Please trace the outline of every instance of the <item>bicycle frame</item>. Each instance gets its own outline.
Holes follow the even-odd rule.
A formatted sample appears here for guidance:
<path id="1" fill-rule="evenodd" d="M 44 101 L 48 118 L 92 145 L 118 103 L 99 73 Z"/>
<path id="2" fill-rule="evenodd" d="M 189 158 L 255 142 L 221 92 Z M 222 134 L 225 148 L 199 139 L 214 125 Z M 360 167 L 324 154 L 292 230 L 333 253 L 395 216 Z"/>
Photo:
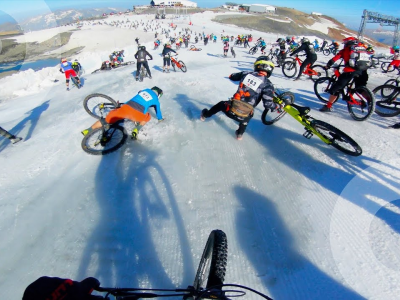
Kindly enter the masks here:
<path id="1" fill-rule="evenodd" d="M 308 64 L 305 69 L 304 68 L 303 74 L 311 76 L 312 75 L 320 75 L 317 72 L 310 68 L 310 65 L 312 64 Z M 301 64 L 304 62 L 297 56 L 296 55 L 295 59 L 301 67 Z"/>
<path id="2" fill-rule="evenodd" d="M 182 67 L 180 63 L 174 58 L 171 56 L 171 63 L 173 63 L 179 68 L 181 68 Z"/>
<path id="3" fill-rule="evenodd" d="M 286 104 L 283 108 L 284 112 L 285 111 L 301 124 L 303 125 L 306 130 L 306 132 L 302 135 L 308 139 L 309 139 L 314 135 L 318 136 L 323 142 L 327 144 L 331 144 L 331 141 L 330 141 L 323 136 L 317 131 L 315 129 L 312 125 L 310 120 L 308 120 L 313 118 L 308 115 L 307 115 L 310 109 L 306 107 L 304 107 L 298 106 L 294 104 L 290 105 L 291 104 Z M 278 98 L 279 97 L 274 97 L 273 101 L 279 104 L 284 104 L 284 101 Z M 303 113 L 300 112 L 298 108 L 304 108 Z"/>

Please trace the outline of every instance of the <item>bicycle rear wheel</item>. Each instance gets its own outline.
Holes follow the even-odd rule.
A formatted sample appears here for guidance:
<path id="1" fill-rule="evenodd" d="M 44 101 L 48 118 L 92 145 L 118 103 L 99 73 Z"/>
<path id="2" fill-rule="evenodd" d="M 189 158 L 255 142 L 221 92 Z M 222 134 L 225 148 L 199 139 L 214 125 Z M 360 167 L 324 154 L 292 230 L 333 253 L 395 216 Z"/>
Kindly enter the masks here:
<path id="1" fill-rule="evenodd" d="M 227 258 L 227 248 L 228 248 L 226 235 L 223 231 L 219 230 L 213 230 L 209 236 L 200 261 L 193 285 L 196 290 L 200 290 L 214 286 L 223 285 L 226 270 Z"/>
<path id="2" fill-rule="evenodd" d="M 97 119 L 105 118 L 111 110 L 112 110 L 118 107 L 118 103 L 110 97 L 106 95 L 102 94 L 94 93 L 96 94 L 91 94 L 86 97 L 83 102 L 84 109 L 85 109 L 88 114 Z"/>
<path id="3" fill-rule="evenodd" d="M 289 78 L 291 78 L 295 76 L 297 72 L 297 63 L 294 59 L 294 61 L 287 61 L 283 63 L 282 67 L 282 71 L 285 76 Z"/>
<path id="4" fill-rule="evenodd" d="M 400 92 L 400 88 L 393 85 L 382 85 L 375 88 L 373 92 L 376 102 L 375 112 L 380 116 L 385 117 L 392 117 L 400 114 L 400 101 L 399 96 Z"/>
<path id="5" fill-rule="evenodd" d="M 279 112 L 276 110 L 272 111 L 268 109 L 265 109 L 262 114 L 261 119 L 263 124 L 267 125 L 271 125 L 273 124 L 282 118 L 286 113 L 286 111 L 283 111 Z M 287 106 L 288 105 L 293 104 L 295 99 L 295 95 L 291 92 L 284 92 L 283 94 L 279 95 L 279 98 L 283 100 Z"/>
<path id="6" fill-rule="evenodd" d="M 325 49 L 322 51 L 325 56 L 327 56 L 332 52 L 328 49 Z"/>
<path id="7" fill-rule="evenodd" d="M 346 154 L 353 156 L 358 156 L 362 154 L 362 150 L 360 146 L 350 137 L 346 134 L 337 128 L 325 122 L 318 120 L 314 120 L 310 123 L 316 131 L 324 137 L 330 141 L 330 145 L 341 151 Z"/>
<path id="8" fill-rule="evenodd" d="M 391 62 L 383 62 L 381 65 L 381 69 L 386 72 L 389 72 L 390 73 L 394 71 L 395 70 L 394 66 L 393 68 L 390 69 L 392 70 L 387 70 L 390 63 Z"/>
<path id="9" fill-rule="evenodd" d="M 187 70 L 186 65 L 182 62 L 184 61 L 178 61 L 181 66 L 180 69 L 182 72 L 186 72 Z"/>
<path id="10" fill-rule="evenodd" d="M 318 99 L 322 101 L 323 103 L 327 103 L 329 99 L 330 95 L 329 90 L 334 82 L 336 81 L 330 77 L 322 77 L 318 79 L 317 79 L 314 84 L 314 91 Z"/>
<path id="11" fill-rule="evenodd" d="M 356 87 L 354 92 L 351 92 L 351 94 L 357 104 L 354 104 L 350 102 L 347 102 L 347 107 L 349 112 L 353 119 L 359 121 L 363 121 L 367 119 L 371 116 L 375 109 L 375 100 L 374 96 L 370 90 L 363 86 L 359 86 L 361 87 Z"/>
<path id="12" fill-rule="evenodd" d="M 318 79 L 323 77 L 327 77 L 328 76 L 328 72 L 327 71 L 324 67 L 325 66 L 319 65 L 315 65 L 310 68 L 318 74 L 312 75 L 310 75 L 310 77 L 314 82 Z"/>
<path id="13" fill-rule="evenodd" d="M 115 151 L 121 147 L 125 142 L 127 138 L 127 134 L 125 130 L 122 126 L 113 124 L 107 131 L 102 127 L 94 130 L 83 138 L 81 145 L 83 150 L 88 153 L 94 155 L 103 155 L 111 153 Z"/>

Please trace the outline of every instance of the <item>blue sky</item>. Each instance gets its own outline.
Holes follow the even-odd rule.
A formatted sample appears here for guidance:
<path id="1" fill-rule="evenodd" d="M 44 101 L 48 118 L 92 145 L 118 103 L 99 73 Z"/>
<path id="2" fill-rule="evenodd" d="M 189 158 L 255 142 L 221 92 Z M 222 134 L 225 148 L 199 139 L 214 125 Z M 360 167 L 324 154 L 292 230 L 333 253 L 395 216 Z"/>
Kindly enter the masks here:
<path id="1" fill-rule="evenodd" d="M 358 29 L 364 9 L 400 18 L 400 6 L 397 0 L 332 0 L 328 1 L 324 0 L 274 0 L 262 1 L 256 0 L 252 1 L 246 0 L 239 1 L 229 1 L 239 4 L 248 4 L 259 3 L 292 8 L 309 13 L 316 11 L 333 17 L 346 24 L 347 26 Z M 71 0 L 67 1 L 63 0 L 0 0 L 0 22 L 5 20 L 5 16 L 18 22 L 22 21 L 26 18 L 58 9 L 67 8 L 100 7 L 111 7 L 132 8 L 133 5 L 148 5 L 150 1 L 135 0 L 131 1 L 125 0 L 80 0 L 82 1 Z M 228 1 L 210 0 L 193 1 L 197 2 L 199 7 L 216 7 L 224 4 Z M 388 29 L 393 29 L 393 27 L 388 27 Z"/>

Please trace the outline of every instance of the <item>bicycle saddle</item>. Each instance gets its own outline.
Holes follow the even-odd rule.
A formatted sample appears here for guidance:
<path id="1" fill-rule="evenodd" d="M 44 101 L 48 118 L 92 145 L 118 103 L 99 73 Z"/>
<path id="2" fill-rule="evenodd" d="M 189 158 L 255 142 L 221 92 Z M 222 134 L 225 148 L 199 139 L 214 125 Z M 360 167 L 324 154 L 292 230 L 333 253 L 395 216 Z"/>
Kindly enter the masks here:
<path id="1" fill-rule="evenodd" d="M 298 105 L 297 105 L 293 103 L 294 104 L 290 104 L 291 106 L 295 108 L 299 111 L 300 115 L 305 115 L 309 113 L 310 111 L 310 107 L 306 107 Z"/>

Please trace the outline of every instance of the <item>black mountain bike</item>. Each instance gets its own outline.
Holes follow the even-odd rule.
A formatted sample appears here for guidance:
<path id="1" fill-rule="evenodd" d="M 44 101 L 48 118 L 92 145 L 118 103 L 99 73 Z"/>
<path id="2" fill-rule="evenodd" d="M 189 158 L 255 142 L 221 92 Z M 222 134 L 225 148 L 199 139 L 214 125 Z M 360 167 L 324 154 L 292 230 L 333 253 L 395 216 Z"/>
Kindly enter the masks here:
<path id="1" fill-rule="evenodd" d="M 94 155 L 103 155 L 111 153 L 123 146 L 127 139 L 128 134 L 122 124 L 124 120 L 108 125 L 94 130 L 83 138 L 81 145 L 83 150 L 88 153 Z M 83 102 L 84 108 L 88 114 L 97 119 L 104 119 L 110 111 L 120 107 L 120 103 L 106 95 L 97 93 L 95 94 L 91 94 L 86 97 Z"/>
<path id="2" fill-rule="evenodd" d="M 137 300 L 143 298 L 174 297 L 180 297 L 184 300 L 188 299 L 193 300 L 207 299 L 220 300 L 229 300 L 230 298 L 243 296 L 249 291 L 267 300 L 272 300 L 271 298 L 251 288 L 245 286 L 234 284 L 224 284 L 227 261 L 227 251 L 228 247 L 226 234 L 220 230 L 213 230 L 209 236 L 205 247 L 195 276 L 193 285 L 182 289 L 153 289 L 131 288 L 110 288 L 100 287 L 95 289 L 106 294 L 105 296 L 97 296 L 101 299 L 109 299 L 110 295 L 114 296 L 116 300 L 123 300 L 132 299 Z"/>
<path id="3" fill-rule="evenodd" d="M 375 111 L 379 116 L 386 117 L 391 117 L 396 116 L 400 114 L 400 87 L 393 84 L 385 84 L 375 88 L 373 91 L 374 96 L 376 100 L 376 104 Z"/>

